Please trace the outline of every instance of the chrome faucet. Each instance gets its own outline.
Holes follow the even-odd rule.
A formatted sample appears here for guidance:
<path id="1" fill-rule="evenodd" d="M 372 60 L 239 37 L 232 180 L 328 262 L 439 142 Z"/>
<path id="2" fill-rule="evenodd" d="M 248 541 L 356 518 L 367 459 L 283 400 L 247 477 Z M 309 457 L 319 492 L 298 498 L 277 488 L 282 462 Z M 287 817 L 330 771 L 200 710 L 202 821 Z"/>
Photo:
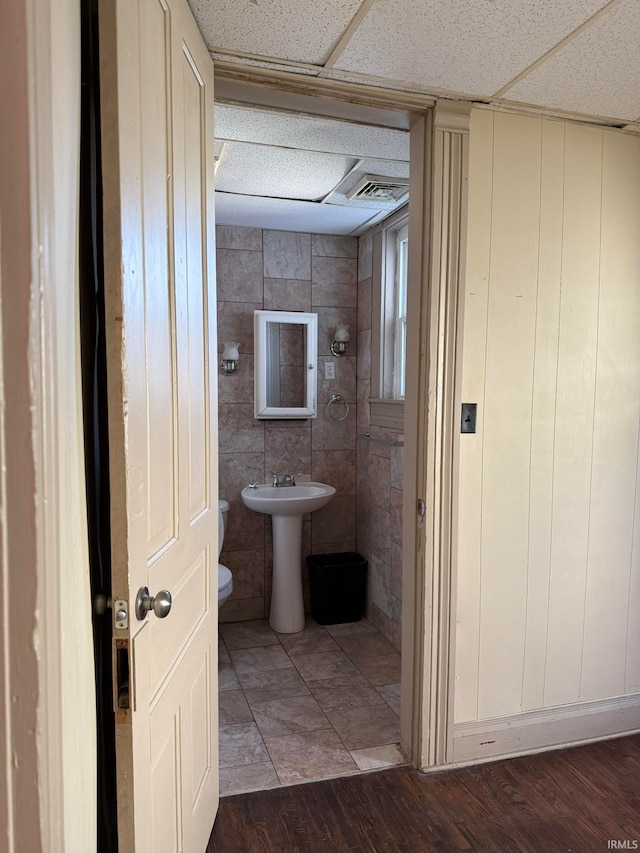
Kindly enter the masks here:
<path id="1" fill-rule="evenodd" d="M 271 475 L 273 479 L 272 484 L 273 487 L 286 487 L 295 486 L 296 484 L 295 478 L 302 475 L 299 473 L 295 474 L 291 474 L 287 473 L 280 475 L 273 473 Z"/>

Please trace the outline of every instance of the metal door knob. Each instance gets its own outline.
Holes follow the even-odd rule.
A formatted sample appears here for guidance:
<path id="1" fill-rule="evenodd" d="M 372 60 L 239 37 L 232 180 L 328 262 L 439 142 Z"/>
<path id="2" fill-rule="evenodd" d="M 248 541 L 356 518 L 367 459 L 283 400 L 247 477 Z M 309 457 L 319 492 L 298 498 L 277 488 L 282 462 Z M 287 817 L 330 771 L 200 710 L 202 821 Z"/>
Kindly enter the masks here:
<path id="1" fill-rule="evenodd" d="M 139 621 L 143 621 L 149 611 L 153 610 L 154 614 L 159 618 L 164 618 L 169 614 L 172 604 L 172 598 L 171 593 L 167 590 L 162 590 L 154 596 L 150 596 L 148 587 L 144 586 L 139 589 L 136 599 L 135 608 L 136 617 Z"/>

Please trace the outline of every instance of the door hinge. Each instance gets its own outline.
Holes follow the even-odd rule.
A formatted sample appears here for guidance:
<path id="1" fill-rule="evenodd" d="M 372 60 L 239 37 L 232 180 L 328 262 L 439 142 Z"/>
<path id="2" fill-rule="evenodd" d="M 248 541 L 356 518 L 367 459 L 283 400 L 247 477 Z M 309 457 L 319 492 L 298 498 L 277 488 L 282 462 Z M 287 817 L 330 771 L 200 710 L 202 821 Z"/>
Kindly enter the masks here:
<path id="1" fill-rule="evenodd" d="M 417 513 L 420 518 L 424 518 L 426 511 L 426 507 L 424 499 L 417 499 Z"/>

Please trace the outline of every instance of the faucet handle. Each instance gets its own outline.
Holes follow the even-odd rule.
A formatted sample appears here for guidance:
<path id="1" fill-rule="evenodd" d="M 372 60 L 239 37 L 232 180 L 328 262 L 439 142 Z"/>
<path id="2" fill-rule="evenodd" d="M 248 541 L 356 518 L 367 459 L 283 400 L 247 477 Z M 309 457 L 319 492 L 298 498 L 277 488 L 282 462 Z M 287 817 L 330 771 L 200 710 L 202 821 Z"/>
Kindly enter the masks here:
<path id="1" fill-rule="evenodd" d="M 295 486 L 296 484 L 296 479 L 297 477 L 302 476 L 302 472 L 299 472 L 295 474 L 291 474 L 290 477 L 291 485 Z"/>
<path id="2" fill-rule="evenodd" d="M 279 483 L 279 479 L 280 479 L 279 475 L 273 472 L 269 472 L 269 476 L 272 477 L 272 485 L 273 487 L 277 487 Z"/>

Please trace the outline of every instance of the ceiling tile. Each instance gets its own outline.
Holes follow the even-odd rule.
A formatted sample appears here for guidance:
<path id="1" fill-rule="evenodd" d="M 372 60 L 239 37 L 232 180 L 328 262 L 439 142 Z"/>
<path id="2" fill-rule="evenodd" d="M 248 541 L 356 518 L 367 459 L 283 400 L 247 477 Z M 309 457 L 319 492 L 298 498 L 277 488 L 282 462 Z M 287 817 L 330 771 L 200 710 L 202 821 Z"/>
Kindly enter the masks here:
<path id="1" fill-rule="evenodd" d="M 322 198 L 335 187 L 355 164 L 357 160 L 339 155 L 287 149 L 261 145 L 226 142 L 224 156 L 216 174 L 216 190 L 235 193 L 261 195 L 274 197 L 313 200 Z"/>
<path id="2" fill-rule="evenodd" d="M 215 205 L 216 224 L 287 230 L 320 234 L 349 234 L 357 229 L 371 218 L 373 211 L 367 209 L 347 207 L 310 202 L 242 196 L 216 192 Z"/>
<path id="3" fill-rule="evenodd" d="M 607 3 L 602 0 L 449 0 L 377 0 L 335 63 L 335 68 L 401 80 L 427 87 L 486 96 L 492 95 L 559 42 Z"/>
<path id="4" fill-rule="evenodd" d="M 304 62 L 311 64 L 324 64 L 361 4 L 361 0 L 316 0 L 312 3 L 302 3 L 296 0 L 190 0 L 191 8 L 204 38 L 209 48 Z"/>
<path id="5" fill-rule="evenodd" d="M 214 130 L 216 138 L 231 140 L 257 142 L 270 145 L 354 156 L 361 156 L 400 160 L 409 160 L 409 132 L 298 115 L 222 105 L 217 105 L 214 114 Z"/>
<path id="6" fill-rule="evenodd" d="M 640 4 L 635 0 L 623 0 L 573 40 L 506 92 L 503 98 L 587 114 L 635 121 L 640 115 Z"/>

